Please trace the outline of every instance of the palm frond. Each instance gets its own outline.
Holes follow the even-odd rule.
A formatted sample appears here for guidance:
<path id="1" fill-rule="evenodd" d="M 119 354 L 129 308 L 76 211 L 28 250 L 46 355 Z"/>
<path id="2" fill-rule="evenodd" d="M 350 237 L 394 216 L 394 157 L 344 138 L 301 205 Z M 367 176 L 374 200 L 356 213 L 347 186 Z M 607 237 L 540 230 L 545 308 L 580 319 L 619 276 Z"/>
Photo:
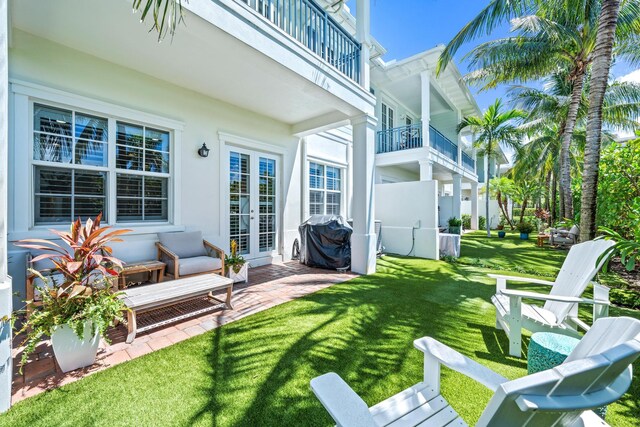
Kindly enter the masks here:
<path id="1" fill-rule="evenodd" d="M 463 44 L 483 35 L 489 35 L 496 28 L 503 23 L 515 17 L 524 15 L 529 11 L 534 10 L 537 0 L 492 0 L 474 19 L 465 25 L 447 45 L 440 56 L 436 70 L 436 75 L 439 75 L 448 65 L 452 60 L 456 53 Z"/>

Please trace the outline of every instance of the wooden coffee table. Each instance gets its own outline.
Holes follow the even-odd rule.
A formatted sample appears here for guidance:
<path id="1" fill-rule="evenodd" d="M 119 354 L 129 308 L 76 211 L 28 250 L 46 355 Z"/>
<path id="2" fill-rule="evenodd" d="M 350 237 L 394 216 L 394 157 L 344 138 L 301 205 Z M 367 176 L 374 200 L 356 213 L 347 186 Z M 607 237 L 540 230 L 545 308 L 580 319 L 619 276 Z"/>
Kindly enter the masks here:
<path id="1" fill-rule="evenodd" d="M 125 289 L 127 286 L 127 278 L 135 274 L 145 273 L 149 273 L 149 279 L 154 283 L 159 283 L 163 280 L 166 264 L 155 260 L 149 261 L 127 264 L 126 264 L 119 276 L 119 280 L 118 285 L 119 289 Z"/>

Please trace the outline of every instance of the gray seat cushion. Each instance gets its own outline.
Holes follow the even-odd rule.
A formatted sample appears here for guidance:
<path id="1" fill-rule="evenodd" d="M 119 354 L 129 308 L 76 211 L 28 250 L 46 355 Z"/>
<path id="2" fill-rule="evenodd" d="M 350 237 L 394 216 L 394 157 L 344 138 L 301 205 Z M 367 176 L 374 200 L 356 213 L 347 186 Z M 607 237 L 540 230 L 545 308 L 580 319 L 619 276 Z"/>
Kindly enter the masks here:
<path id="1" fill-rule="evenodd" d="M 192 232 L 162 233 L 158 233 L 158 237 L 161 244 L 179 257 L 179 259 L 203 256 L 207 255 L 203 242 L 202 232 L 198 231 Z"/>
<path id="2" fill-rule="evenodd" d="M 184 276 L 219 270 L 222 266 L 222 260 L 218 258 L 214 258 L 207 256 L 198 256 L 196 257 L 180 259 L 179 262 L 179 275 Z"/>
<path id="3" fill-rule="evenodd" d="M 580 232 L 580 231 L 577 225 L 573 225 L 569 232 L 569 234 L 574 236 L 577 237 L 579 236 Z"/>

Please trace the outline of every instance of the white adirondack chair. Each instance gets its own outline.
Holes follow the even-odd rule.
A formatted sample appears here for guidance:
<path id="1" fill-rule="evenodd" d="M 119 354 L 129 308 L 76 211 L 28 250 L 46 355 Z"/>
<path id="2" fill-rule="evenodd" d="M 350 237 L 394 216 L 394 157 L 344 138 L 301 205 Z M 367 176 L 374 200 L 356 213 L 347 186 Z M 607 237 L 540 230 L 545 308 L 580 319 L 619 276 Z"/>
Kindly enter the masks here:
<path id="1" fill-rule="evenodd" d="M 463 426 L 467 425 L 440 393 L 440 365 L 458 371 L 495 392 L 475 426 L 543 427 L 548 426 L 608 426 L 591 409 L 614 402 L 626 392 L 632 381 L 631 365 L 640 354 L 640 321 L 621 317 L 598 319 L 563 364 L 555 368 L 511 381 L 431 338 L 425 337 L 414 341 L 414 346 L 424 353 L 424 381 L 417 384 L 370 408 L 336 373 L 328 373 L 311 380 L 312 389 L 339 427 L 410 426 Z"/>
<path id="2" fill-rule="evenodd" d="M 577 328 L 588 330 L 589 326 L 578 319 L 578 303 L 593 304 L 593 320 L 608 316 L 609 298 L 609 288 L 593 282 L 594 292 L 594 299 L 581 298 L 591 280 L 602 266 L 605 260 L 598 262 L 598 258 L 616 242 L 609 240 L 594 240 L 575 245 L 570 250 L 555 281 L 553 282 L 531 278 L 489 274 L 489 277 L 496 279 L 496 293 L 491 299 L 496 308 L 496 328 L 505 330 L 509 338 L 509 355 L 521 357 L 521 329 L 523 328 L 532 332 L 556 332 L 580 338 Z M 547 294 L 507 289 L 507 281 L 522 282 L 551 286 L 551 291 Z M 546 301 L 543 307 L 523 303 L 521 299 L 529 299 Z"/>

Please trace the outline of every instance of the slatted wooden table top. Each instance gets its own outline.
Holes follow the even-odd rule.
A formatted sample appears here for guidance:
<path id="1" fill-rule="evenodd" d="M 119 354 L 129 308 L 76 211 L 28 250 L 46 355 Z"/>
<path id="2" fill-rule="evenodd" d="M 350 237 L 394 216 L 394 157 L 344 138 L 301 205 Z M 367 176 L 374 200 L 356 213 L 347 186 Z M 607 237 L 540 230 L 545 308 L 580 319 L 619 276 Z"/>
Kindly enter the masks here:
<path id="1" fill-rule="evenodd" d="M 163 262 L 155 260 L 147 261 L 128 264 L 124 265 L 123 272 L 129 274 L 133 274 L 137 273 L 150 271 L 164 268 L 166 266 Z"/>
<path id="2" fill-rule="evenodd" d="M 211 273 L 198 276 L 194 276 L 150 285 L 130 288 L 123 292 L 122 299 L 125 304 L 128 308 L 140 309 L 156 306 L 160 303 L 183 300 L 234 286 L 232 279 Z"/>

